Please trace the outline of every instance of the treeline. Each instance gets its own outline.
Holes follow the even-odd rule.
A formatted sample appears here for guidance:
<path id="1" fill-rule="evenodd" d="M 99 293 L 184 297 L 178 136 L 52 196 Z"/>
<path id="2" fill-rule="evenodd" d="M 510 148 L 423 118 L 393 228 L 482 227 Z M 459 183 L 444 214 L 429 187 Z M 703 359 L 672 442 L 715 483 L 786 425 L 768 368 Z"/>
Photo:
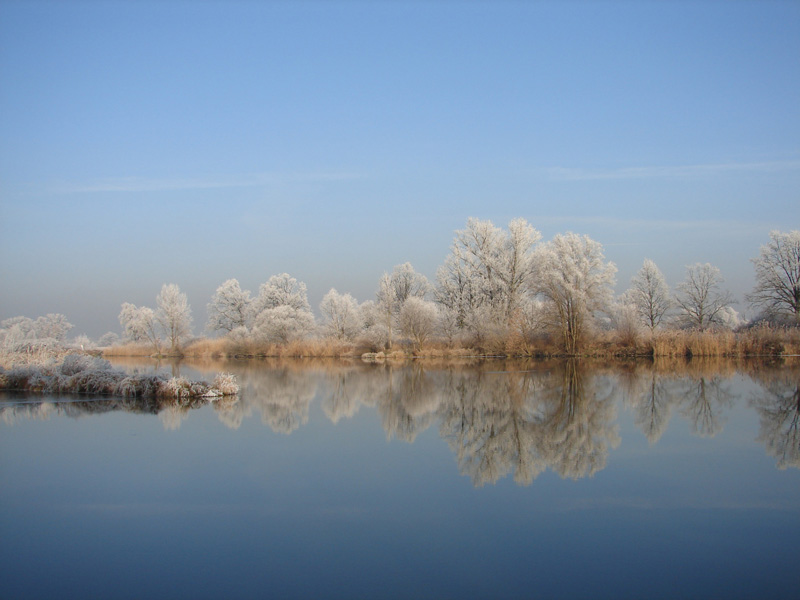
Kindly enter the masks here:
<path id="1" fill-rule="evenodd" d="M 191 309 L 186 296 L 173 284 L 164 285 L 156 300 L 156 309 L 124 303 L 119 317 L 124 339 L 155 354 L 333 355 L 371 353 L 543 355 L 624 354 L 731 354 L 796 352 L 799 348 L 797 328 L 800 316 L 800 231 L 774 232 L 753 261 L 757 283 L 746 299 L 759 316 L 745 324 L 732 306 L 734 299 L 717 268 L 705 262 L 687 266 L 685 279 L 671 289 L 655 262 L 646 259 L 625 293 L 614 296 L 616 265 L 606 260 L 601 244 L 585 235 L 561 234 L 546 242 L 524 218 L 512 219 L 505 230 L 486 220 L 469 219 L 464 229 L 456 231 L 451 250 L 432 282 L 405 262 L 380 278 L 374 298 L 360 303 L 351 295 L 332 289 L 322 298 L 317 319 L 309 306 L 305 284 L 285 273 L 271 277 L 253 294 L 231 278 L 219 286 L 207 306 L 209 338 L 193 338 Z"/>

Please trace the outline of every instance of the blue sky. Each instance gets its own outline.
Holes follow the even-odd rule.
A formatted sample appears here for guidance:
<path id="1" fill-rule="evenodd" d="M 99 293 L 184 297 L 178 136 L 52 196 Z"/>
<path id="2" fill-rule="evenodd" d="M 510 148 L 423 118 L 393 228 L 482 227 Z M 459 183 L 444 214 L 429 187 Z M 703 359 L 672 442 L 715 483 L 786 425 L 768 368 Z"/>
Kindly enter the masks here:
<path id="1" fill-rule="evenodd" d="M 753 284 L 751 259 L 772 229 L 800 229 L 800 3 L 796 2 L 201 2 L 0 2 L 0 318 L 62 311 L 80 332 L 95 336 L 119 328 L 117 317 L 122 301 L 153 306 L 162 283 L 175 282 L 188 294 L 199 333 L 205 323 L 205 306 L 218 285 L 232 276 L 253 292 L 272 275 L 286 271 L 307 283 L 313 307 L 331 286 L 364 300 L 373 296 L 380 274 L 407 260 L 432 279 L 454 236 L 471 215 L 503 225 L 516 216 L 526 217 L 546 238 L 570 230 L 596 238 L 619 268 L 618 291 L 623 291 L 645 257 L 654 259 L 674 286 L 690 262 L 710 262 L 719 267 L 745 312 L 743 296 Z"/>

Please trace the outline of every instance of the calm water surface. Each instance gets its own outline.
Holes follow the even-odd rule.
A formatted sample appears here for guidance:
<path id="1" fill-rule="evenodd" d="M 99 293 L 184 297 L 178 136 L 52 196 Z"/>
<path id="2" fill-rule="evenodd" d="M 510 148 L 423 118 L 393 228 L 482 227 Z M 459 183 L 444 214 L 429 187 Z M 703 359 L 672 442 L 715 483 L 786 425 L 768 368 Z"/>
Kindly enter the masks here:
<path id="1" fill-rule="evenodd" d="M 252 361 L 167 365 L 119 360 L 118 366 L 146 371 L 161 368 L 197 380 L 222 370 L 236 372 L 243 389 L 238 401 L 193 408 L 169 407 L 157 412 L 128 400 L 0 395 L 0 598 L 759 598 L 795 596 L 800 534 L 800 367 L 751 363 L 628 364 L 611 368 L 581 362 L 444 364 L 386 364 Z"/>

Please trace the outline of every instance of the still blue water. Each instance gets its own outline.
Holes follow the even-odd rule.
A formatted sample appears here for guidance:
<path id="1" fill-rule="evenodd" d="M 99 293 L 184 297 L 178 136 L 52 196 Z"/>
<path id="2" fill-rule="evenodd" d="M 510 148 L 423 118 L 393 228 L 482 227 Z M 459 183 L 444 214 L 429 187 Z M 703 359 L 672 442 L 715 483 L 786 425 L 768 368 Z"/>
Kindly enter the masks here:
<path id="1" fill-rule="evenodd" d="M 599 367 L 581 363 L 505 363 L 402 365 L 246 361 L 172 366 L 193 380 L 220 370 L 235 371 L 243 388 L 238 402 L 195 409 L 167 408 L 153 415 L 119 399 L 0 396 L 0 598 L 757 598 L 794 596 L 800 532 L 800 435 L 798 431 L 800 370 L 794 367 L 728 363 Z"/>

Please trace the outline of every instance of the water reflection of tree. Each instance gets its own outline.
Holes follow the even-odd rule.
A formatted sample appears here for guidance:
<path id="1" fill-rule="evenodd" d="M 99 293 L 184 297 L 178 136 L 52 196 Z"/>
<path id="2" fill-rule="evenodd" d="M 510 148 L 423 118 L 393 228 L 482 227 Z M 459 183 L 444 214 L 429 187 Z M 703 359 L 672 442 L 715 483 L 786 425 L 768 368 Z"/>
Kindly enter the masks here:
<path id="1" fill-rule="evenodd" d="M 383 387 L 376 397 L 376 406 L 381 418 L 383 427 L 388 439 L 395 438 L 412 443 L 419 432 L 428 428 L 436 419 L 436 412 L 441 400 L 439 386 L 419 362 L 408 365 L 396 366 L 389 365 L 384 368 Z"/>
<path id="2" fill-rule="evenodd" d="M 263 422 L 277 432 L 290 433 L 309 421 L 310 403 L 319 392 L 322 409 L 331 422 L 352 418 L 363 405 L 376 408 L 387 438 L 411 441 L 438 420 L 441 434 L 455 454 L 460 470 L 478 485 L 495 482 L 511 473 L 519 484 L 529 484 L 548 467 L 563 477 L 580 478 L 604 469 L 610 449 L 618 443 L 615 400 L 621 390 L 637 424 L 651 444 L 659 440 L 676 410 L 689 421 L 695 435 L 713 436 L 721 430 L 734 397 L 729 377 L 744 368 L 766 391 L 752 402 L 762 418 L 761 440 L 779 460 L 779 466 L 800 466 L 798 387 L 798 370 L 778 369 L 786 381 L 778 384 L 766 370 L 731 362 L 694 361 L 633 362 L 611 368 L 579 362 L 541 362 L 489 361 L 466 365 L 414 362 L 365 364 L 360 361 L 304 361 L 280 360 L 246 361 L 187 366 L 204 372 L 232 371 L 239 379 L 242 391 L 236 404 L 213 404 L 223 422 L 235 429 L 249 414 L 260 414 Z M 159 415 L 167 428 L 177 426 L 186 417 L 186 410 L 176 408 Z M 14 417 L 7 412 L 0 415 L 7 420 Z"/>
<path id="3" fill-rule="evenodd" d="M 255 412 L 260 412 L 262 422 L 276 432 L 289 434 L 308 421 L 310 404 L 316 394 L 317 386 L 317 379 L 314 374 L 289 364 L 281 364 L 271 365 L 269 369 L 258 363 L 240 368 L 236 374 L 240 382 L 240 401 L 230 406 L 220 408 L 218 414 L 221 421 L 231 428 L 239 428 L 244 418 Z"/>
<path id="4" fill-rule="evenodd" d="M 495 373 L 478 370 L 465 372 L 450 371 L 446 386 L 447 391 L 441 412 L 440 432 L 456 455 L 461 472 L 470 476 L 476 485 L 495 482 L 514 469 L 516 478 L 525 483 L 532 481 L 544 468 L 536 452 L 532 450 L 534 439 L 534 424 L 531 419 L 532 412 L 527 405 L 536 376 L 533 372 L 513 373 Z"/>
<path id="5" fill-rule="evenodd" d="M 656 443 L 661 437 L 666 429 L 671 418 L 673 408 L 679 401 L 679 380 L 661 374 L 653 368 L 649 368 L 626 380 L 626 403 L 633 409 L 635 425 L 642 431 L 651 445 Z"/>
<path id="6" fill-rule="evenodd" d="M 513 469 L 515 481 L 528 485 L 548 466 L 563 477 L 580 478 L 594 473 L 605 466 L 609 449 L 618 443 L 612 388 L 607 379 L 597 375 L 585 375 L 578 362 L 568 361 L 551 370 L 498 373 L 474 372 L 454 375 L 450 396 L 442 412 L 441 433 L 457 456 L 460 470 L 471 477 L 476 485 L 495 482 Z"/>
<path id="7" fill-rule="evenodd" d="M 732 406 L 734 397 L 727 380 L 732 371 L 721 369 L 720 364 L 704 361 L 661 361 L 653 363 L 641 363 L 621 378 L 625 394 L 626 404 L 634 410 L 634 422 L 646 436 L 650 444 L 657 442 L 665 431 L 671 418 L 673 410 L 678 407 L 682 416 L 688 419 L 695 435 L 712 437 L 721 431 L 726 419 L 726 411 Z"/>
<path id="8" fill-rule="evenodd" d="M 684 381 L 682 393 L 681 414 L 689 419 L 694 434 L 711 438 L 721 431 L 726 420 L 725 410 L 732 408 L 734 395 L 730 389 L 729 384 L 720 376 L 716 375 L 711 377 L 702 376 Z"/>
<path id="9" fill-rule="evenodd" d="M 364 374 L 353 370 L 341 371 L 330 374 L 326 379 L 326 394 L 322 401 L 322 408 L 328 418 L 335 424 L 342 418 L 350 419 L 356 414 L 361 405 L 361 387 L 359 383 L 365 380 Z"/>
<path id="10" fill-rule="evenodd" d="M 610 448 L 618 445 L 619 441 L 614 394 L 614 387 L 607 378 L 600 375 L 585 375 L 577 362 L 569 361 L 564 363 L 560 382 L 556 379 L 545 390 L 542 403 L 546 410 L 542 423 L 543 437 L 546 443 L 548 464 L 562 476 L 575 479 L 591 475 L 605 467 Z"/>
<path id="11" fill-rule="evenodd" d="M 768 454 L 776 458 L 778 468 L 783 469 L 790 467 L 800 468 L 800 370 L 795 368 L 790 371 L 762 371 L 755 378 L 761 386 L 761 393 L 752 397 L 750 403 L 757 412 L 760 419 L 760 431 L 757 439 L 765 445 Z"/>

